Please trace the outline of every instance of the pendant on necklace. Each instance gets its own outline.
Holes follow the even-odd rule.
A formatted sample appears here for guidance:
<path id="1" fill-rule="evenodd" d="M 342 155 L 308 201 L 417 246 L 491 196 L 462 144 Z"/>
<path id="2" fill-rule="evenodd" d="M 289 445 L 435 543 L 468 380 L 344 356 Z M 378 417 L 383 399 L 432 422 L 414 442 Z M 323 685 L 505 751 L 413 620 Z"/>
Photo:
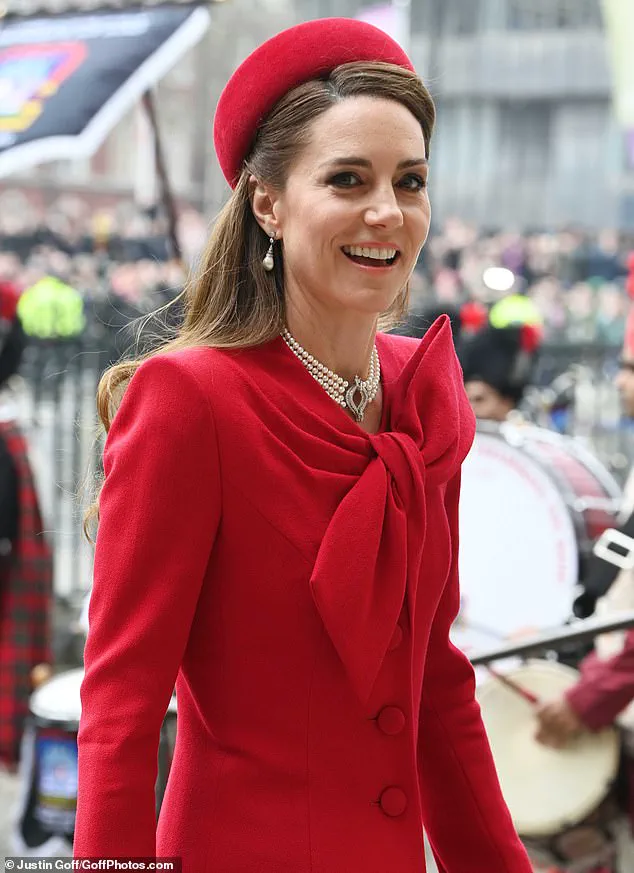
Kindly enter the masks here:
<path id="1" fill-rule="evenodd" d="M 360 380 L 358 376 L 355 376 L 355 382 L 347 390 L 345 396 L 345 401 L 347 406 L 352 412 L 357 422 L 362 422 L 364 417 L 366 407 L 370 401 L 370 395 L 364 383 Z M 361 396 L 358 402 L 355 401 L 355 396 L 357 393 Z"/>

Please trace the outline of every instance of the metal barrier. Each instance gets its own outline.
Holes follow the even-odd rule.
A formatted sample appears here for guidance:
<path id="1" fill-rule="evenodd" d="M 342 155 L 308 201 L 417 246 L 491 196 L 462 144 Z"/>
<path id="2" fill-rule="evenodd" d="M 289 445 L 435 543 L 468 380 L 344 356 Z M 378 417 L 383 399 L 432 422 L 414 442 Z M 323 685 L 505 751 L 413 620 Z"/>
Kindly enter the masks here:
<path id="1" fill-rule="evenodd" d="M 513 657 L 523 657 L 551 651 L 556 651 L 571 644 L 590 641 L 604 633 L 627 630 L 634 628 L 634 612 L 629 612 L 607 619 L 592 618 L 576 621 L 572 624 L 519 641 L 505 644 L 491 649 L 482 651 L 470 657 L 471 663 L 475 666 L 485 665 L 498 660 Z"/>
<path id="2" fill-rule="evenodd" d="M 12 400 L 17 418 L 27 439 L 46 530 L 53 547 L 55 562 L 55 590 L 58 597 L 68 601 L 75 612 L 91 583 L 92 567 L 92 549 L 82 533 L 82 519 L 91 487 L 101 467 L 101 442 L 98 431 L 95 399 L 98 381 L 107 363 L 103 352 L 86 337 L 72 342 L 40 341 L 31 343 L 25 353 L 19 379 L 14 382 Z"/>

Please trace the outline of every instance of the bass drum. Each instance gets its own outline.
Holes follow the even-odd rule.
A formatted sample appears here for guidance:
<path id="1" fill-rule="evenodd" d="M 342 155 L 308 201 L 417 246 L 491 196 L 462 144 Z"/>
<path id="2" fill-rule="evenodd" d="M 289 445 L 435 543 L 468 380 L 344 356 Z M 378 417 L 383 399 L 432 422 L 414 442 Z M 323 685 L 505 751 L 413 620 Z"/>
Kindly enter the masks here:
<path id="1" fill-rule="evenodd" d="M 616 855 L 614 828 L 621 815 L 616 799 L 615 786 L 619 768 L 620 744 L 618 732 L 612 727 L 598 733 L 583 733 L 559 751 L 540 745 L 535 738 L 537 721 L 531 704 L 494 678 L 489 678 L 478 687 L 477 695 L 503 793 L 517 831 L 534 863 L 540 866 L 577 873 L 611 869 Z M 559 697 L 579 679 L 577 671 L 557 663 L 535 660 L 509 672 L 513 680 L 542 700 Z"/>
<path id="2" fill-rule="evenodd" d="M 461 611 L 452 634 L 455 643 L 467 653 L 494 646 L 497 642 L 563 624 L 570 620 L 582 563 L 591 553 L 592 545 L 604 530 L 615 525 L 621 501 L 621 489 L 607 470 L 577 441 L 531 425 L 479 423 L 474 445 L 463 466 L 460 511 L 461 543 L 460 547 Z"/>

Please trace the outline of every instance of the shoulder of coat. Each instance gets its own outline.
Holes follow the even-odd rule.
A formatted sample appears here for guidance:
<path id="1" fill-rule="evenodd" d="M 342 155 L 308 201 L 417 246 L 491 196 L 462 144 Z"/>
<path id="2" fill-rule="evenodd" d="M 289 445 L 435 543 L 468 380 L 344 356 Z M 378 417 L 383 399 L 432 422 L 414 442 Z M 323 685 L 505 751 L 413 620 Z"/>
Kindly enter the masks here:
<path id="1" fill-rule="evenodd" d="M 394 334 L 379 333 L 377 336 L 377 343 L 380 353 L 391 355 L 399 364 L 403 365 L 407 362 L 419 345 L 421 340 L 416 338 Z"/>

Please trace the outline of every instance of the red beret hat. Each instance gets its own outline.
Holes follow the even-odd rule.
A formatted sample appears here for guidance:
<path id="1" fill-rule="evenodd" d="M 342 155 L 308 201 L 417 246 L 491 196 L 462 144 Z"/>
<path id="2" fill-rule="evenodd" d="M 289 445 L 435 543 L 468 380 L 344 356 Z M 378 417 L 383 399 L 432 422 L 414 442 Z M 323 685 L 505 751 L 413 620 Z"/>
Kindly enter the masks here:
<path id="1" fill-rule="evenodd" d="M 249 151 L 260 123 L 282 97 L 291 89 L 303 83 L 328 73 L 341 64 L 364 61 L 390 63 L 413 71 L 413 66 L 403 49 L 383 31 L 367 23 L 352 19 L 330 18 L 306 22 L 281 32 L 258 47 L 237 69 L 223 90 L 216 111 L 214 125 L 214 142 L 221 170 L 232 188 L 237 183 L 243 162 Z"/>

